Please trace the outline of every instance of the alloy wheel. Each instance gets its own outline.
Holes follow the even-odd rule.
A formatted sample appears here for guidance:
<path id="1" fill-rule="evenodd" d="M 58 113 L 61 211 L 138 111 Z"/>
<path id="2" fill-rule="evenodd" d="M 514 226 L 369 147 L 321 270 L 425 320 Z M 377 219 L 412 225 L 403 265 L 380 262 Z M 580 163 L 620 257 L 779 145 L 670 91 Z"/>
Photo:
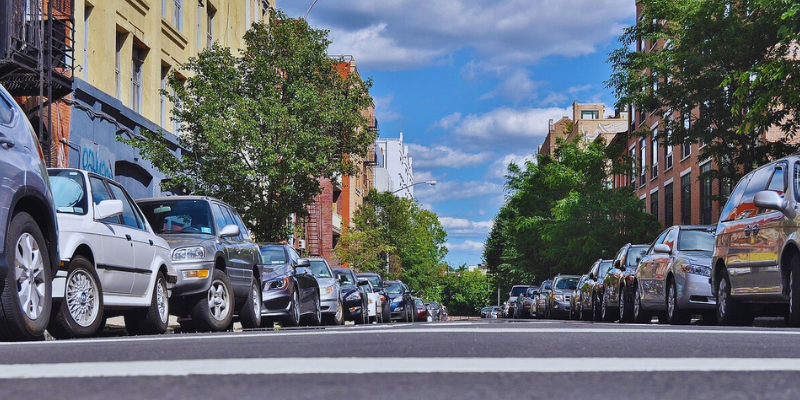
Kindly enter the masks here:
<path id="1" fill-rule="evenodd" d="M 208 292 L 208 305 L 212 315 L 217 320 L 222 320 L 226 318 L 230 308 L 230 296 L 221 280 L 215 280 L 211 285 L 211 287 Z"/>
<path id="2" fill-rule="evenodd" d="M 254 283 L 251 287 L 253 299 L 253 308 L 254 314 L 252 315 L 260 316 L 261 310 L 262 301 L 261 296 L 261 291 L 258 284 Z"/>
<path id="3" fill-rule="evenodd" d="M 626 303 L 625 289 L 621 288 L 619 291 L 618 301 L 619 305 L 619 314 L 620 318 L 619 319 L 621 323 L 626 321 L 624 319 L 628 317 L 625 313 Z"/>
<path id="4" fill-rule="evenodd" d="M 667 308 L 669 320 L 673 320 L 676 306 L 675 303 L 676 299 L 675 286 L 672 282 L 668 286 L 668 295 Z"/>
<path id="5" fill-rule="evenodd" d="M 75 322 L 82 327 L 86 327 L 92 325 L 96 320 L 99 309 L 99 300 L 96 282 L 92 276 L 85 271 L 79 269 L 74 271 L 70 276 L 67 283 L 65 298 L 70 315 Z"/>
<path id="6" fill-rule="evenodd" d="M 719 280 L 717 295 L 717 309 L 718 319 L 723 320 L 727 313 L 727 281 L 723 278 Z"/>
<path id="7" fill-rule="evenodd" d="M 44 262 L 42 258 L 42 253 L 36 240 L 30 233 L 25 232 L 19 238 L 16 245 L 15 266 L 19 299 L 23 312 L 32 320 L 37 319 L 41 314 L 44 306 L 45 290 Z"/>
<path id="8" fill-rule="evenodd" d="M 162 322 L 168 323 L 169 317 L 169 313 L 168 296 L 166 292 L 166 285 L 160 275 L 156 283 L 156 301 L 158 312 L 159 317 Z"/>

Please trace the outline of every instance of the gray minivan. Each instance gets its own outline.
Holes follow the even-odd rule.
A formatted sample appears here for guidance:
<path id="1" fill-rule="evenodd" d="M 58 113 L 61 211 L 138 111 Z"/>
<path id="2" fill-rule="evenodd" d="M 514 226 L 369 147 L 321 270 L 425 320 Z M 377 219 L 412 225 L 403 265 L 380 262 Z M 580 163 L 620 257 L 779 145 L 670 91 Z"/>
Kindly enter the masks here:
<path id="1" fill-rule="evenodd" d="M 17 295 L 0 295 L 0 308 L 4 317 L 0 319 L 0 340 L 36 340 L 42 338 L 51 314 L 52 300 L 52 277 L 58 266 L 57 224 L 54 205 L 42 150 L 31 125 L 23 111 L 4 88 L 0 84 L 0 283 L 0 293 L 11 292 Z M 22 267 L 15 270 L 12 266 L 16 264 Z"/>

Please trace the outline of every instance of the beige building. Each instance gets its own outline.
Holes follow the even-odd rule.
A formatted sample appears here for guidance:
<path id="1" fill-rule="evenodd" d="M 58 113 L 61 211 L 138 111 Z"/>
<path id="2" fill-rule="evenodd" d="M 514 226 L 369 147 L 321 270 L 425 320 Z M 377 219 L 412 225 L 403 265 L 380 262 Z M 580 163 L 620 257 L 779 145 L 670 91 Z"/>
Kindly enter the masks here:
<path id="1" fill-rule="evenodd" d="M 628 113 L 615 111 L 614 115 L 605 116 L 605 106 L 601 104 L 580 104 L 573 101 L 573 115 L 571 119 L 566 116 L 555 122 L 551 119 L 549 123 L 548 133 L 538 150 L 539 154 L 552 156 L 556 148 L 557 139 L 562 139 L 569 142 L 577 140 L 581 143 L 587 144 L 602 136 L 607 144 L 611 143 L 618 133 L 628 132 Z"/>

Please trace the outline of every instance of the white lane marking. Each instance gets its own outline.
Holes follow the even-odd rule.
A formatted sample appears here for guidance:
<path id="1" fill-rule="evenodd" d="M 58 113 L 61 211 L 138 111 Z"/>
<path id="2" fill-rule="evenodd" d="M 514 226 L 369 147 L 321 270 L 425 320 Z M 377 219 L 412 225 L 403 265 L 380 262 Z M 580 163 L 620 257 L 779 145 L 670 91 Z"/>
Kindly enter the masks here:
<path id="1" fill-rule="evenodd" d="M 139 342 L 166 341 L 180 341 L 187 340 L 191 341 L 237 339 L 263 337 L 312 336 L 366 334 L 371 333 L 375 334 L 439 333 L 453 334 L 460 333 L 476 333 L 480 334 L 501 333 L 520 333 L 532 335 L 537 334 L 550 333 L 591 334 L 636 334 L 659 333 L 684 334 L 739 335 L 750 335 L 795 336 L 800 335 L 800 330 L 731 330 L 695 329 L 639 328 L 620 328 L 616 329 L 604 328 L 534 328 L 530 326 L 526 328 L 509 327 L 505 328 L 478 328 L 456 327 L 450 328 L 442 327 L 420 328 L 410 327 L 399 327 L 391 329 L 376 329 L 368 327 L 342 328 L 326 330 L 291 331 L 271 332 L 253 332 L 230 334 L 192 335 L 167 335 L 144 337 L 117 337 L 90 339 L 58 340 L 42 342 L 8 342 L 0 343 L 0 347 L 11 346 L 15 347 L 47 345 L 56 345 Z"/>
<path id="2" fill-rule="evenodd" d="M 434 373 L 505 373 L 646 372 L 773 371 L 800 371 L 800 359 L 792 358 L 466 358 L 257 358 L 253 359 L 217 359 L 67 363 L 47 364 L 12 364 L 0 365 L 0 379 L 81 378 L 114 377 L 168 376 L 313 374 Z"/>

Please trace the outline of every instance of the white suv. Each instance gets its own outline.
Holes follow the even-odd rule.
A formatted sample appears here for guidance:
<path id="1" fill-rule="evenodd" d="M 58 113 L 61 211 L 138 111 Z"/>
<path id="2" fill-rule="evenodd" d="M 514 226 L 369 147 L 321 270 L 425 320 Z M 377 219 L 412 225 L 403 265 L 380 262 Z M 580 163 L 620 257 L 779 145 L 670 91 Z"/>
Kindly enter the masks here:
<path id="1" fill-rule="evenodd" d="M 155 334 L 166 332 L 169 315 L 167 283 L 170 268 L 169 247 L 165 240 L 155 234 L 137 205 L 117 182 L 93 173 L 75 169 L 49 169 L 59 226 L 59 239 L 61 266 L 53 282 L 54 311 L 47 331 L 57 338 L 84 337 L 93 335 L 101 329 L 105 317 L 124 314 L 126 330 L 131 334 Z"/>

